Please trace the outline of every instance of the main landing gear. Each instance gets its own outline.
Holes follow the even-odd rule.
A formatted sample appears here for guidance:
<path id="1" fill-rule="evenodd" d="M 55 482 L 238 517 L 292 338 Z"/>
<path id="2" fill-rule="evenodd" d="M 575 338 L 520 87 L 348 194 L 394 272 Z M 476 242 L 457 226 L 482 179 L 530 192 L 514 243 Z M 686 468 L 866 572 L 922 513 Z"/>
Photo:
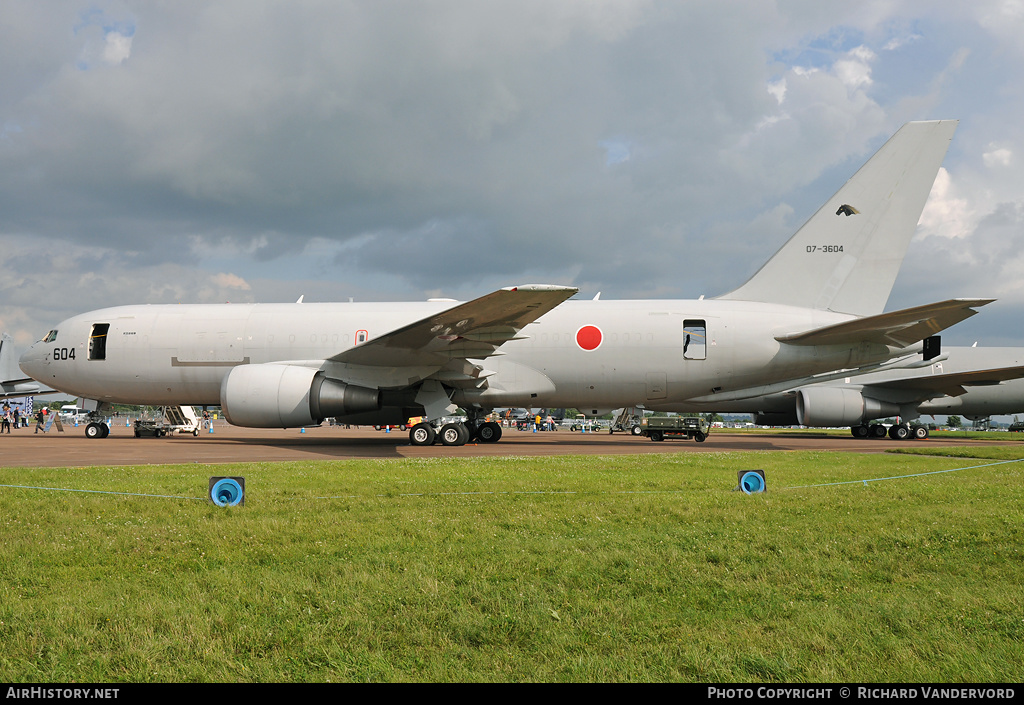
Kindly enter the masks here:
<path id="1" fill-rule="evenodd" d="M 857 438 L 868 438 L 881 439 L 887 436 L 894 440 L 924 440 L 930 436 L 927 427 L 918 424 L 902 423 L 887 427 L 882 424 L 865 424 L 851 427 L 851 434 Z"/>
<path id="2" fill-rule="evenodd" d="M 483 443 L 495 443 L 501 438 L 502 432 L 501 426 L 495 422 L 487 422 L 475 424 L 470 419 L 466 423 L 454 422 L 445 424 L 437 428 L 429 422 L 421 422 L 412 427 L 409 434 L 411 444 L 417 446 L 427 446 L 438 442 L 447 446 L 461 446 L 473 440 Z"/>
<path id="3" fill-rule="evenodd" d="M 110 429 L 105 422 L 91 422 L 86 426 L 85 431 L 86 437 L 91 439 L 96 438 L 104 438 L 109 435 Z"/>

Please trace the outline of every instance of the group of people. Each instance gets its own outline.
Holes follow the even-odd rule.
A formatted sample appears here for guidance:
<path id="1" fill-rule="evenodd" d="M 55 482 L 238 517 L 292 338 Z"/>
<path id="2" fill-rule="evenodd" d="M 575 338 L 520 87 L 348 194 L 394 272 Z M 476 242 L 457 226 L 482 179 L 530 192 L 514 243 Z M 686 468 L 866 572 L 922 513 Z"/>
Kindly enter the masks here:
<path id="1" fill-rule="evenodd" d="M 17 406 L 12 408 L 9 403 L 4 401 L 2 411 L 2 421 L 0 421 L 0 433 L 5 432 L 9 434 L 11 430 L 12 421 L 16 428 L 20 423 L 20 411 Z"/>
<path id="2" fill-rule="evenodd" d="M 21 412 L 18 406 L 11 406 L 6 400 L 2 406 L 0 417 L 0 433 L 11 433 L 11 427 L 20 427 L 22 424 L 22 419 Z M 46 420 L 46 412 L 41 408 L 35 415 L 36 424 L 35 431 L 37 434 L 43 428 Z"/>

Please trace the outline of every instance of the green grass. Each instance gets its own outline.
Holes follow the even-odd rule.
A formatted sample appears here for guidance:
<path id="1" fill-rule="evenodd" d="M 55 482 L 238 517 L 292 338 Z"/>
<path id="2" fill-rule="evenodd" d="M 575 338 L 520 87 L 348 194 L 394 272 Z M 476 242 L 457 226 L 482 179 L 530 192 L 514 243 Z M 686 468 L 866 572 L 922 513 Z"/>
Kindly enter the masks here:
<path id="1" fill-rule="evenodd" d="M 774 452 L 587 457 L 446 459 L 219 465 L 215 474 L 246 476 L 246 507 L 217 508 L 204 499 L 174 499 L 0 488 L 0 682 L 145 681 L 1021 681 L 1024 676 L 1024 555 L 1024 462 L 884 482 L 816 487 L 806 485 L 916 474 L 992 462 L 920 456 Z M 209 469 L 201 465 L 109 468 L 1 469 L 0 483 L 205 498 Z M 761 496 L 734 492 L 738 469 L 765 468 L 769 491 Z M 988 458 L 1017 457 L 1011 450 L 985 449 Z"/>

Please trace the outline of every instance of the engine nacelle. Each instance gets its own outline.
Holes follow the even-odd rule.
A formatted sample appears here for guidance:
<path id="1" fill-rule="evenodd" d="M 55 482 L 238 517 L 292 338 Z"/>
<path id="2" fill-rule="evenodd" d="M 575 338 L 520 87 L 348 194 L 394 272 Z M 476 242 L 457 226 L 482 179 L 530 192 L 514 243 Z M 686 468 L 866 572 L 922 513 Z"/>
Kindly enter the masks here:
<path id="1" fill-rule="evenodd" d="M 225 417 L 232 424 L 245 427 L 284 428 L 314 425 L 329 417 L 375 411 L 381 409 L 380 390 L 346 384 L 326 377 L 316 369 L 294 365 L 254 364 L 235 367 L 225 377 L 221 386 L 221 404 Z"/>
<path id="2" fill-rule="evenodd" d="M 801 425 L 814 427 L 847 426 L 858 425 L 868 420 L 900 414 L 898 405 L 866 397 L 858 390 L 832 387 L 802 389 L 797 394 L 796 407 L 797 419 Z"/>

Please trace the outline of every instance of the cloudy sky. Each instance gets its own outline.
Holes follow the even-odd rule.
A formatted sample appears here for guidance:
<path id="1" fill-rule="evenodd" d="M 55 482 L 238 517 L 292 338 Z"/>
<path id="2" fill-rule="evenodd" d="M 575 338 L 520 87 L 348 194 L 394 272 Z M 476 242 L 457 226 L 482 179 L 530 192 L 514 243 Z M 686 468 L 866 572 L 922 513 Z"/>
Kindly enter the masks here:
<path id="1" fill-rule="evenodd" d="M 472 298 L 502 286 L 530 283 L 575 284 L 587 298 L 692 298 L 722 294 L 743 283 L 904 121 L 957 117 L 961 122 L 889 303 L 890 310 L 956 297 L 997 297 L 999 301 L 943 335 L 945 344 L 1024 345 L 1024 41 L 1024 0 L 857 1 L 439 0 L 144 2 L 53 0 L 4 0 L 0 6 L 0 325 L 24 347 L 68 315 L 120 303 L 326 301 Z"/>

